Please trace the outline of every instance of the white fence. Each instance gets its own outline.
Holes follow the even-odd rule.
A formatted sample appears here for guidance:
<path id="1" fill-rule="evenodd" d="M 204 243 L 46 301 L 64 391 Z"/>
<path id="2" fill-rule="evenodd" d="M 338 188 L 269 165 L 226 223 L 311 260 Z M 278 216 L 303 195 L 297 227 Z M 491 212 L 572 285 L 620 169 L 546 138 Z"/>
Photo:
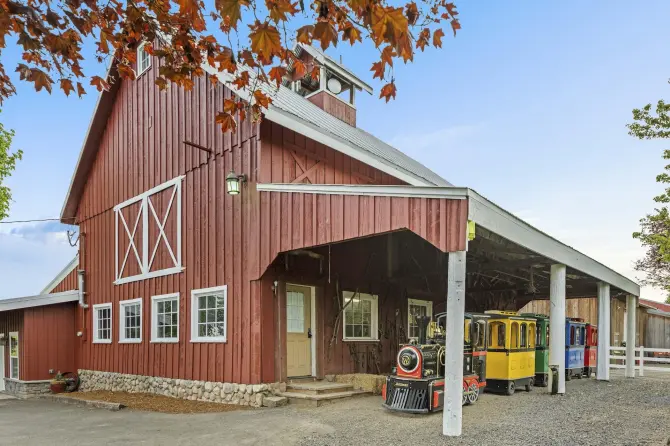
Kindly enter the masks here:
<path id="1" fill-rule="evenodd" d="M 657 363 L 661 363 L 670 364 L 670 349 L 648 348 L 641 346 L 635 348 L 635 365 L 634 369 L 638 371 L 639 376 L 644 376 L 644 371 L 646 370 L 666 372 L 670 373 L 670 367 L 659 367 L 652 364 Z M 610 347 L 610 353 L 609 357 L 610 363 L 610 368 L 625 369 L 626 358 L 625 353 L 626 347 Z M 645 353 L 651 353 L 655 356 L 645 356 Z M 646 365 L 651 362 L 652 365 Z"/>

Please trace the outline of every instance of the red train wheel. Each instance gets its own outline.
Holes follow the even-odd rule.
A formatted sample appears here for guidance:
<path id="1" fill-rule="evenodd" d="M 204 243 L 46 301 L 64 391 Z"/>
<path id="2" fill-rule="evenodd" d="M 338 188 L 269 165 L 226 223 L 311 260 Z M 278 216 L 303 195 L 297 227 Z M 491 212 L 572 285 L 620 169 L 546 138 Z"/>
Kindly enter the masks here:
<path id="1" fill-rule="evenodd" d="M 462 405 L 466 405 L 468 402 L 468 387 L 466 382 L 464 380 L 463 382 L 463 394 Z"/>
<path id="2" fill-rule="evenodd" d="M 472 383 L 471 383 L 468 389 L 469 391 L 468 400 L 470 404 L 474 404 L 478 399 L 479 393 L 480 390 L 477 382 L 476 381 Z"/>

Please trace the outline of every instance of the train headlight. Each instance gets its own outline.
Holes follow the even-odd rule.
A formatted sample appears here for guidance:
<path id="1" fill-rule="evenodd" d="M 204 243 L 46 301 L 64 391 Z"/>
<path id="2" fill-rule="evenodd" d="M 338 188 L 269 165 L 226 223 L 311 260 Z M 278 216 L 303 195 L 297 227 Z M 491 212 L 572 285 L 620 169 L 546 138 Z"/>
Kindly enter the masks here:
<path id="1" fill-rule="evenodd" d="M 419 365 L 419 357 L 417 352 L 415 348 L 407 346 L 402 348 L 399 352 L 397 358 L 397 362 L 398 366 L 403 372 L 407 373 L 411 373 L 415 371 Z"/>

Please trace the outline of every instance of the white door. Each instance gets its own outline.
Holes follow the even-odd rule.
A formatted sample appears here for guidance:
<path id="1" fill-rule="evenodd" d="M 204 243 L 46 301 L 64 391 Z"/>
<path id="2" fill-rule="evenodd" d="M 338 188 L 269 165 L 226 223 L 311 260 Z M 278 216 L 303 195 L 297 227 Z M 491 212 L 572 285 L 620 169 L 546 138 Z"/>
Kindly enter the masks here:
<path id="1" fill-rule="evenodd" d="M 0 391 L 4 391 L 5 389 L 5 368 L 4 364 L 5 360 L 5 347 L 0 345 Z"/>

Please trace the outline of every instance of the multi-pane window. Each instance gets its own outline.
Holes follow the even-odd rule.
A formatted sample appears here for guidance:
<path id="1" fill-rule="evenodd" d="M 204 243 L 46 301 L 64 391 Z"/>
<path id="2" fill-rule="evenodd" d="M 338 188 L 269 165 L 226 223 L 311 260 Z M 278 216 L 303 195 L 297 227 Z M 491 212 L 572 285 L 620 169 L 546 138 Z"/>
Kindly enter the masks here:
<path id="1" fill-rule="evenodd" d="M 9 347 L 10 369 L 10 378 L 15 379 L 19 379 L 19 337 L 18 332 L 9 332 Z"/>
<path id="2" fill-rule="evenodd" d="M 418 339 L 419 335 L 419 326 L 417 322 L 417 317 L 427 316 L 432 318 L 432 302 L 428 301 L 412 299 L 408 299 L 408 337 L 411 339 Z"/>
<path id="3" fill-rule="evenodd" d="M 227 293 L 227 286 L 192 291 L 192 308 L 191 335 L 192 341 L 201 342 L 226 342 Z"/>
<path id="4" fill-rule="evenodd" d="M 148 70 L 151 65 L 151 59 L 149 53 L 145 50 L 146 41 L 138 46 L 137 51 L 137 71 L 136 75 L 138 76 Z"/>
<path id="5" fill-rule="evenodd" d="M 523 348 L 527 348 L 527 324 L 525 323 L 521 323 L 520 334 L 520 347 Z"/>
<path id="6" fill-rule="evenodd" d="M 124 343 L 137 343 L 141 342 L 142 326 L 142 299 L 139 298 L 120 302 L 120 317 L 119 338 L 119 342 Z"/>
<path id="7" fill-rule="evenodd" d="M 157 296 L 152 296 L 152 342 L 177 342 L 179 338 L 179 293 Z"/>
<path id="8" fill-rule="evenodd" d="M 112 331 L 112 306 L 110 302 L 109 304 L 101 304 L 93 306 L 93 343 L 111 343 Z"/>
<path id="9" fill-rule="evenodd" d="M 304 293 L 295 291 L 287 291 L 287 333 L 304 333 L 305 329 L 305 298 Z"/>
<path id="10" fill-rule="evenodd" d="M 378 322 L 378 309 L 377 296 L 368 294 L 348 292 L 343 292 L 345 309 L 343 320 L 344 340 L 378 340 L 377 326 Z"/>

